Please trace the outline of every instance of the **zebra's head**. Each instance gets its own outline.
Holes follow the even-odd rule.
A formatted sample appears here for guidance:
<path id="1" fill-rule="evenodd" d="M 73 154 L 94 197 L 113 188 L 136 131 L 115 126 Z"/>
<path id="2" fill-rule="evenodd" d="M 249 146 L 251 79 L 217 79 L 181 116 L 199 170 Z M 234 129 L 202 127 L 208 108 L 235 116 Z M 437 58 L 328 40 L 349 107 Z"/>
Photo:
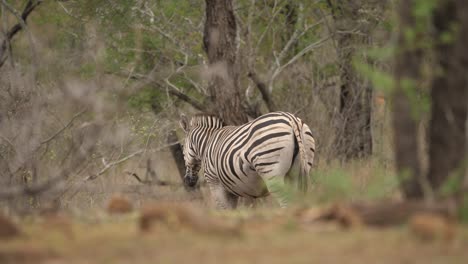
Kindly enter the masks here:
<path id="1" fill-rule="evenodd" d="M 196 136 L 191 128 L 190 121 L 185 115 L 181 115 L 180 124 L 185 133 L 185 141 L 183 145 L 183 152 L 186 170 L 184 177 L 184 182 L 187 186 L 191 187 L 195 186 L 198 180 L 198 173 L 200 169 L 201 165 L 201 159 L 198 148 L 196 142 L 195 136 Z"/>
<path id="2" fill-rule="evenodd" d="M 184 178 L 184 183 L 188 186 L 192 187 L 195 186 L 198 180 L 198 173 L 201 167 L 202 160 L 208 139 L 214 129 L 220 128 L 225 125 L 220 119 L 212 115 L 197 115 L 189 119 L 186 116 L 182 115 L 180 120 L 180 124 L 185 133 L 185 142 L 183 145 L 183 150 L 186 172 Z"/>

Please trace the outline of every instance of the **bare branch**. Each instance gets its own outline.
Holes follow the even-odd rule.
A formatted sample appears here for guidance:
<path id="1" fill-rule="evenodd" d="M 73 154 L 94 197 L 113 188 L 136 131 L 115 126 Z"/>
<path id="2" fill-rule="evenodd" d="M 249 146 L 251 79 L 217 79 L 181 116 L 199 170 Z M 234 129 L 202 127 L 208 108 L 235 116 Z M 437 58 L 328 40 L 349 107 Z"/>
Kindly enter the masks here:
<path id="1" fill-rule="evenodd" d="M 310 45 L 297 54 L 293 58 L 283 65 L 282 64 L 288 53 L 297 41 L 301 38 L 308 32 L 312 29 L 320 25 L 325 22 L 325 18 L 322 19 L 311 25 L 307 25 L 302 29 L 299 27 L 296 28 L 287 42 L 278 54 L 275 52 L 273 52 L 274 61 L 271 65 L 267 75 L 268 77 L 266 82 L 268 85 L 268 93 L 271 93 L 273 89 L 273 81 L 282 70 L 286 67 L 293 63 L 298 59 L 315 47 L 314 43 Z M 279 8 L 273 15 L 266 28 L 256 45 L 254 54 L 250 54 L 253 58 L 259 48 L 261 41 L 269 27 L 272 22 L 273 24 L 273 18 L 280 12 L 281 8 Z M 302 4 L 299 4 L 298 20 L 296 24 L 300 25 L 303 23 L 304 17 L 304 9 Z M 322 0 L 317 0 L 312 4 L 317 4 Z M 273 8 L 274 10 L 276 7 L 276 2 Z"/>
<path id="2" fill-rule="evenodd" d="M 96 174 L 91 175 L 84 179 L 87 180 L 93 180 L 97 178 L 99 176 L 103 174 L 108 170 L 113 167 L 132 158 L 133 157 L 141 154 L 146 151 L 144 150 L 146 149 L 141 149 L 143 150 L 139 150 L 123 158 L 113 162 L 108 163 Z"/>
<path id="3" fill-rule="evenodd" d="M 141 154 L 147 152 L 147 149 L 141 149 L 130 154 L 116 161 L 111 162 L 106 164 L 97 174 L 93 174 L 88 176 L 83 180 L 85 181 L 94 180 L 106 172 L 111 168 L 132 158 Z M 151 152 L 157 152 L 176 144 L 179 144 L 179 142 L 175 142 L 170 144 L 169 144 L 156 149 L 151 150 Z"/>
<path id="4" fill-rule="evenodd" d="M 2 0 L 2 2 L 3 6 L 13 14 L 17 19 L 22 28 L 26 31 L 29 43 L 30 50 L 32 58 L 34 63 L 32 65 L 34 69 L 34 73 L 35 71 L 35 67 L 37 64 L 37 58 L 35 49 L 31 32 L 29 30 L 26 24 L 26 22 L 18 12 L 17 10 L 16 10 L 5 1 L 7 0 Z"/>
<path id="5" fill-rule="evenodd" d="M 180 90 L 166 78 L 165 82 L 166 85 L 162 84 L 157 80 L 156 80 L 150 76 L 151 74 L 146 75 L 135 73 L 110 73 L 112 74 L 126 77 L 135 80 L 145 80 L 140 86 L 148 85 L 150 84 L 156 89 L 163 90 L 165 85 L 169 88 L 168 93 L 173 96 L 189 104 L 196 109 L 200 111 L 205 111 L 206 107 L 201 103 L 197 100 L 180 91 Z"/>
<path id="6" fill-rule="evenodd" d="M 6 137 L 0 134 L 0 139 L 4 140 L 6 142 L 10 145 L 13 150 L 14 150 L 16 149 L 12 142 Z"/>
<path id="7" fill-rule="evenodd" d="M 158 185 L 165 186 L 169 185 L 169 183 L 165 181 L 158 179 L 156 179 L 156 182 L 154 182 L 151 180 L 142 180 L 135 172 L 125 171 L 126 174 L 133 177 L 139 182 L 143 184 L 151 185 L 154 184 Z"/>
<path id="8" fill-rule="evenodd" d="M 203 111 L 207 108 L 194 99 L 183 93 L 173 84 L 168 80 L 170 79 L 166 79 L 166 84 L 171 88 L 168 92 L 172 95 L 188 103 L 198 110 L 201 111 Z"/>
<path id="9" fill-rule="evenodd" d="M 306 54 L 314 49 L 319 47 L 325 43 L 325 42 L 331 38 L 331 35 L 328 36 L 320 40 L 309 45 L 302 50 L 298 53 L 286 63 L 276 68 L 271 77 L 269 81 L 270 83 L 270 89 L 268 90 L 271 90 L 271 85 L 275 78 L 288 66 L 292 64 L 298 60 L 300 58 Z"/>
<path id="10" fill-rule="evenodd" d="M 66 177 L 63 175 L 67 174 L 65 173 L 56 176 L 42 183 L 30 186 L 26 185 L 27 186 L 10 187 L 9 186 L 7 190 L 0 190 L 0 198 L 4 199 L 9 198 L 16 197 L 22 195 L 35 195 L 43 192 L 53 187 L 63 180 Z"/>
<path id="11" fill-rule="evenodd" d="M 54 134 L 48 138 L 40 142 L 41 145 L 45 144 L 51 141 L 60 134 L 66 129 L 71 126 L 71 125 L 74 121 L 77 118 L 87 111 L 87 109 L 83 109 L 83 110 L 79 112 L 72 117 L 69 122 Z"/>
<path id="12" fill-rule="evenodd" d="M 280 64 L 290 49 L 293 45 L 298 39 L 300 34 L 301 36 L 306 31 L 309 29 L 305 29 L 303 33 L 301 34 L 299 30 L 299 27 L 297 27 L 292 35 L 281 51 L 279 55 L 277 56 L 276 61 L 277 66 L 280 67 Z M 303 6 L 302 4 L 299 4 L 299 13 L 297 21 L 297 24 L 302 24 L 303 18 L 304 17 Z"/>
<path id="13" fill-rule="evenodd" d="M 269 112 L 275 111 L 276 109 L 276 107 L 274 103 L 271 98 L 270 94 L 265 83 L 259 79 L 257 75 L 254 71 L 250 71 L 248 74 L 248 77 L 254 82 L 256 86 L 259 90 L 262 96 L 262 98 L 266 104 Z"/>
<path id="14" fill-rule="evenodd" d="M 78 152 L 78 154 L 74 161 L 74 166 L 71 166 L 65 169 L 56 175 L 43 182 L 30 185 L 10 186 L 5 190 L 0 190 L 0 198 L 5 199 L 12 198 L 24 195 L 36 195 L 44 192 L 56 186 L 61 183 L 81 164 L 86 160 L 85 155 L 84 156 L 85 151 L 81 152 Z M 88 147 L 93 147 L 92 145 Z"/>
<path id="15" fill-rule="evenodd" d="M 268 24 L 257 42 L 257 45 L 256 45 L 254 54 L 257 54 L 260 47 L 260 45 L 263 41 L 264 37 L 265 39 L 266 34 L 271 27 L 276 18 L 277 15 L 281 12 L 281 8 L 278 8 L 275 12 L 275 10 L 277 6 L 277 1 L 275 1 L 273 9 L 273 14 L 270 18 L 270 20 L 268 23 Z"/>
<path id="16" fill-rule="evenodd" d="M 5 52 L 7 49 L 8 44 L 11 40 L 19 31 L 23 29 L 25 24 L 26 24 L 28 16 L 30 15 L 33 10 L 43 2 L 43 0 L 29 0 L 21 15 L 21 20 L 10 29 L 6 34 L 5 38 L 2 42 L 0 48 L 0 66 L 1 68 L 4 64 L 7 58 L 8 53 L 7 55 Z M 8 8 L 6 3 L 7 2 L 3 0 L 2 3 L 6 8 Z"/>

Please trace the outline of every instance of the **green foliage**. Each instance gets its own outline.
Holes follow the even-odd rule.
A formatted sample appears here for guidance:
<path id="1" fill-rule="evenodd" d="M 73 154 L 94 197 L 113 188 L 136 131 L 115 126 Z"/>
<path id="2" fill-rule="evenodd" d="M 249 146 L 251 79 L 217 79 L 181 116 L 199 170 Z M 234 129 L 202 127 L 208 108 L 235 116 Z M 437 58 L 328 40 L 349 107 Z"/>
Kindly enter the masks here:
<path id="1" fill-rule="evenodd" d="M 395 84 L 395 81 L 393 77 L 390 73 L 378 69 L 367 63 L 361 61 L 355 60 L 354 62 L 354 66 L 357 70 L 371 81 L 373 85 L 373 88 L 379 90 L 383 91 L 388 94 L 392 91 Z"/>
<path id="2" fill-rule="evenodd" d="M 328 63 L 321 68 L 320 73 L 324 75 L 325 76 L 335 76 L 339 74 L 339 68 L 337 64 L 335 63 Z"/>
<path id="3" fill-rule="evenodd" d="M 152 139 L 156 138 L 158 135 L 155 128 L 156 122 L 150 119 L 144 117 L 141 112 L 137 111 L 128 111 L 124 121 L 123 119 L 122 122 L 128 121 L 130 129 L 130 137 L 136 139 L 139 144 L 147 144 Z"/>
<path id="4" fill-rule="evenodd" d="M 406 95 L 410 102 L 411 106 L 411 116 L 416 120 L 420 119 L 424 113 L 428 113 L 430 110 L 430 99 L 427 93 L 421 93 L 418 89 L 417 84 L 415 80 L 409 79 L 402 79 L 401 82 L 401 86 Z"/>
<path id="5" fill-rule="evenodd" d="M 422 20 L 418 22 L 424 27 L 424 31 L 426 25 L 422 25 L 422 24 L 432 17 L 433 11 L 436 7 L 439 1 L 440 0 L 414 0 L 414 6 L 412 12 L 413 16 L 418 20 Z"/>
<path id="6" fill-rule="evenodd" d="M 457 206 L 458 213 L 459 219 L 463 222 L 468 223 L 468 192 L 462 188 L 466 188 L 464 181 L 465 181 L 465 173 L 466 167 L 462 167 L 455 171 L 448 177 L 440 188 L 438 193 L 443 197 L 450 197 L 457 196 L 459 200 Z"/>
<path id="7" fill-rule="evenodd" d="M 165 100 L 165 95 L 158 89 L 149 86 L 143 88 L 137 93 L 129 97 L 128 101 L 128 105 L 133 108 L 137 109 L 141 111 L 153 111 L 157 113 L 163 110 L 164 106 L 160 104 Z"/>
<path id="8" fill-rule="evenodd" d="M 95 76 L 96 72 L 96 65 L 92 63 L 85 63 L 87 64 L 83 64 L 80 68 L 79 73 L 81 77 L 81 78 L 86 79 L 90 79 Z"/>
<path id="9" fill-rule="evenodd" d="M 370 177 L 365 187 L 365 195 L 364 193 L 365 198 L 372 200 L 376 200 L 386 196 L 390 194 L 399 188 L 400 183 L 397 177 L 387 170 L 379 167 L 374 170 L 374 177 Z"/>
<path id="10" fill-rule="evenodd" d="M 450 175 L 446 180 L 440 189 L 440 193 L 445 196 L 448 196 L 458 192 L 463 191 L 462 189 L 464 186 L 465 174 L 466 166 L 462 166 L 456 170 L 452 173 Z M 467 161 L 464 162 L 467 163 Z"/>
<path id="11" fill-rule="evenodd" d="M 467 194 L 463 194 L 465 195 L 463 196 L 460 204 L 458 210 L 459 218 L 462 222 L 467 223 L 468 223 L 468 196 Z"/>
<path id="12" fill-rule="evenodd" d="M 85 0 L 76 5 L 76 7 L 79 8 L 79 13 L 82 19 L 92 19 L 96 20 L 101 24 L 109 29 L 122 29 L 127 28 L 132 25 L 133 20 L 136 16 L 133 8 L 137 6 L 138 2 L 134 0 L 117 0 L 113 1 L 101 0 Z"/>
<path id="13" fill-rule="evenodd" d="M 355 200 L 376 200 L 391 196 L 399 188 L 399 180 L 393 172 L 382 166 L 380 162 L 375 161 L 360 161 L 347 164 L 343 166 L 334 163 L 322 167 L 312 172 L 312 178 L 313 186 L 317 186 L 311 193 L 311 199 L 320 202 L 346 201 Z"/>
<path id="14" fill-rule="evenodd" d="M 433 15 L 433 11 L 436 7 L 438 3 L 438 0 L 414 0 L 413 3 L 413 8 L 412 13 L 414 20 L 414 26 L 410 28 L 404 28 L 405 44 L 404 49 L 421 49 L 430 48 L 434 44 L 429 33 L 428 26 L 430 23 Z"/>
<path id="15" fill-rule="evenodd" d="M 384 68 L 381 68 L 375 65 L 384 65 L 393 63 L 394 57 L 405 51 L 410 51 L 419 53 L 421 57 L 431 58 L 431 49 L 434 44 L 428 26 L 431 22 L 433 11 L 437 4 L 437 0 L 432 0 L 428 1 L 422 0 L 415 0 L 412 12 L 415 22 L 413 27 L 400 28 L 403 34 L 403 43 L 398 43 L 394 42 L 388 43 L 384 46 L 371 48 L 362 52 L 363 54 L 354 58 L 354 66 L 360 73 L 371 81 L 375 89 L 384 91 L 387 95 L 391 95 L 398 84 L 394 77 L 394 73 Z M 430 59 L 425 59 L 420 67 L 420 77 L 418 80 L 406 79 L 400 80 L 399 84 L 409 100 L 411 104 L 411 114 L 414 119 L 418 120 L 430 110 L 430 100 L 427 87 L 428 81 L 431 80 L 435 70 L 430 65 Z M 384 28 L 392 29 L 397 21 L 384 20 L 382 24 Z M 447 32 L 447 35 L 443 37 L 444 41 L 450 41 L 451 34 Z"/>
<path id="16" fill-rule="evenodd" d="M 323 189 L 319 198 L 320 201 L 329 201 L 344 200 L 350 197 L 354 191 L 351 179 L 349 174 L 345 171 L 339 168 L 335 168 L 327 172 L 321 171 L 314 173 L 314 177 L 318 185 Z"/>

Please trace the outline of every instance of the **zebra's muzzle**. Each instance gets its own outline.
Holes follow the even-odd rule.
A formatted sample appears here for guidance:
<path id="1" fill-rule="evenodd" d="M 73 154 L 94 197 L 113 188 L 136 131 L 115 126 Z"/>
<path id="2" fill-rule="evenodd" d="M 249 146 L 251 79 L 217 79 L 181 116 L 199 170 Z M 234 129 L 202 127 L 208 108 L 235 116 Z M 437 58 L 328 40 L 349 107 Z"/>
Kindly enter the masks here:
<path id="1" fill-rule="evenodd" d="M 186 185 L 190 187 L 194 187 L 196 184 L 198 180 L 198 176 L 194 176 L 186 175 L 184 177 L 184 182 Z"/>

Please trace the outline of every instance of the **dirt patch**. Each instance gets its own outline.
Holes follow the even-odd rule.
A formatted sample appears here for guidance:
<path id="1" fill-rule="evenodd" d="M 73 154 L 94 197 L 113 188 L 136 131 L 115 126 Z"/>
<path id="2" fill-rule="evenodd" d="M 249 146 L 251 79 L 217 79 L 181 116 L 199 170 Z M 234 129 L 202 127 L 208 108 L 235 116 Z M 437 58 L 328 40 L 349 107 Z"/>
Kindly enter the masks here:
<path id="1" fill-rule="evenodd" d="M 21 247 L 11 249 L 0 247 L 0 263 L 4 264 L 8 264 L 10 263 L 14 264 L 23 263 L 40 263 L 44 261 L 49 259 L 58 258 L 58 255 L 50 249 L 45 249 L 37 247 L 30 245 L 26 245 Z"/>
<path id="2" fill-rule="evenodd" d="M 208 215 L 206 211 L 200 210 L 195 210 L 188 205 L 177 203 L 156 203 L 144 206 L 141 212 L 139 226 L 141 231 L 146 232 L 152 229 L 153 226 L 161 224 L 175 230 L 182 229 L 186 229 L 197 232 L 209 234 L 224 235 L 233 235 L 237 236 L 240 235 L 240 230 L 236 223 L 229 223 L 229 221 L 222 221 L 220 218 Z"/>
<path id="3" fill-rule="evenodd" d="M 65 237 L 69 239 L 74 239 L 75 236 L 74 233 L 72 220 L 68 216 L 61 214 L 49 214 L 51 215 L 44 216 L 43 219 L 43 227 L 45 230 L 49 230 L 51 232 L 56 232 L 61 234 Z"/>

